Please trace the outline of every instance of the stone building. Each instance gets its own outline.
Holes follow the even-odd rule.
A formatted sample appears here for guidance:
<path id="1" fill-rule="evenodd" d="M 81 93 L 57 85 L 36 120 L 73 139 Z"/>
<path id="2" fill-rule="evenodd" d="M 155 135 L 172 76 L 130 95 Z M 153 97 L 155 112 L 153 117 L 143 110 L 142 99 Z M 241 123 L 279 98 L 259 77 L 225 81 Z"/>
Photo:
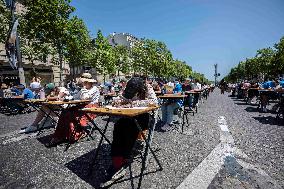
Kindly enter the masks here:
<path id="1" fill-rule="evenodd" d="M 114 46 L 119 45 L 125 46 L 129 48 L 132 48 L 135 44 L 135 42 L 139 41 L 139 39 L 132 35 L 128 33 L 114 33 L 116 32 L 113 33 L 107 37 L 110 44 L 111 45 L 114 47 Z"/>

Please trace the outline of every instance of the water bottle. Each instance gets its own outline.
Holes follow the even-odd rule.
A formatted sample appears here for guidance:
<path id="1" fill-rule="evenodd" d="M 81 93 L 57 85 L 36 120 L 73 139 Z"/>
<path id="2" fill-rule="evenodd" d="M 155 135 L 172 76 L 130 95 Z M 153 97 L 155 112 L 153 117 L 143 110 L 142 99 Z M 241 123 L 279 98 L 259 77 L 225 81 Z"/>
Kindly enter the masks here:
<path id="1" fill-rule="evenodd" d="M 105 102 L 103 94 L 102 96 L 101 94 L 98 100 L 99 106 L 100 107 L 104 107 Z"/>
<path id="2" fill-rule="evenodd" d="M 45 99 L 45 94 L 44 90 L 40 90 L 40 99 L 46 100 Z"/>

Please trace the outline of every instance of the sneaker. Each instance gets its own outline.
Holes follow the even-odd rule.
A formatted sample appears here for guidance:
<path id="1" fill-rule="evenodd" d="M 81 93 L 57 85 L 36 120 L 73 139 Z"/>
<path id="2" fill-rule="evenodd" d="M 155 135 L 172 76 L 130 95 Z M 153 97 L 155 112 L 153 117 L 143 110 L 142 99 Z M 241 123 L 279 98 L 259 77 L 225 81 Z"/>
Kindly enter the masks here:
<path id="1" fill-rule="evenodd" d="M 126 166 L 124 166 L 121 168 L 117 170 L 118 169 L 115 169 L 112 165 L 106 172 L 106 176 L 104 181 L 100 184 L 100 188 L 106 188 L 110 186 L 117 181 L 124 177 L 126 173 Z"/>
<path id="2" fill-rule="evenodd" d="M 37 126 L 33 125 L 29 125 L 27 128 L 23 129 L 19 132 L 20 134 L 24 133 L 28 133 L 33 132 L 38 130 Z"/>
<path id="3" fill-rule="evenodd" d="M 171 126 L 169 124 L 166 124 L 162 127 L 161 128 L 162 131 L 167 131 L 171 130 Z"/>
<path id="4" fill-rule="evenodd" d="M 181 121 L 179 120 L 173 120 L 173 122 L 171 123 L 176 124 L 181 124 Z"/>
<path id="5" fill-rule="evenodd" d="M 267 108 L 265 106 L 263 109 L 263 112 L 267 112 Z"/>

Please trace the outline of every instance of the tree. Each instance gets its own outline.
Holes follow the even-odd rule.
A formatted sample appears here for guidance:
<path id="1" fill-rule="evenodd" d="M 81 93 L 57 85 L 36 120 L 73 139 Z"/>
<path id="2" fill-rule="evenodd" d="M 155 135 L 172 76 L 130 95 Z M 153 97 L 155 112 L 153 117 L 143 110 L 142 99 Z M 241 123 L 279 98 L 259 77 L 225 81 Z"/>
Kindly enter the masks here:
<path id="1" fill-rule="evenodd" d="M 283 74 L 284 74 L 284 38 L 283 36 L 280 40 L 280 42 L 274 45 L 275 50 L 275 54 L 273 60 L 271 62 L 271 67 L 272 71 L 276 74 L 274 75 Z"/>
<path id="2" fill-rule="evenodd" d="M 50 44 L 56 51 L 59 56 L 58 60 L 60 64 L 60 81 L 62 81 L 62 62 L 66 53 L 67 44 L 68 38 L 68 27 L 70 14 L 76 9 L 70 5 L 70 0 L 55 0 L 51 1 L 47 0 L 34 0 L 32 1 L 24 1 L 24 5 L 27 7 L 27 11 L 23 16 L 22 28 L 21 26 L 23 36 L 26 40 L 38 42 L 42 44 Z"/>
<path id="3" fill-rule="evenodd" d="M 129 74 L 131 69 L 131 62 L 129 58 L 129 50 L 124 46 L 118 45 L 113 48 L 114 58 L 114 62 L 115 66 L 117 69 L 117 74 L 119 77 L 120 73 Z"/>
<path id="4" fill-rule="evenodd" d="M 240 79 L 247 79 L 260 78 L 264 79 L 264 77 L 276 77 L 284 73 L 284 37 L 280 38 L 280 42 L 274 45 L 274 48 L 269 47 L 258 50 L 254 58 L 248 58 L 244 61 L 241 61 L 236 67 L 231 69 L 230 73 L 227 75 L 226 79 L 227 79 L 234 82 Z"/>
<path id="5" fill-rule="evenodd" d="M 94 41 L 94 45 L 95 49 L 94 55 L 92 59 L 91 65 L 96 68 L 96 69 L 99 73 L 103 75 L 105 82 L 105 78 L 107 74 L 111 74 L 115 72 L 116 68 L 116 66 L 114 60 L 114 53 L 112 48 L 108 41 L 103 35 L 101 31 L 99 30 L 97 34 L 97 36 Z"/>
<path id="6" fill-rule="evenodd" d="M 0 1 L 0 14 L 1 12 L 0 17 L 0 43 L 5 43 L 5 41 L 7 40 L 8 30 L 9 32 L 9 27 L 11 24 L 11 13 L 5 6 L 4 2 L 1 0 Z"/>
<path id="7" fill-rule="evenodd" d="M 142 74 L 146 72 L 147 57 L 146 50 L 144 44 L 145 39 L 141 39 L 139 42 L 135 43 L 134 47 L 131 49 L 130 53 L 132 65 L 132 70 L 134 73 L 135 74 Z"/>
<path id="8" fill-rule="evenodd" d="M 82 19 L 79 19 L 79 18 L 75 16 L 68 20 L 66 40 L 66 51 L 64 56 L 66 57 L 69 62 L 70 68 L 73 69 L 73 74 L 74 74 L 74 70 L 75 66 L 87 64 L 89 64 L 91 60 L 93 50 L 91 44 L 91 39 L 89 33 L 85 24 Z M 74 79 L 74 75 L 73 75 L 73 79 Z"/>

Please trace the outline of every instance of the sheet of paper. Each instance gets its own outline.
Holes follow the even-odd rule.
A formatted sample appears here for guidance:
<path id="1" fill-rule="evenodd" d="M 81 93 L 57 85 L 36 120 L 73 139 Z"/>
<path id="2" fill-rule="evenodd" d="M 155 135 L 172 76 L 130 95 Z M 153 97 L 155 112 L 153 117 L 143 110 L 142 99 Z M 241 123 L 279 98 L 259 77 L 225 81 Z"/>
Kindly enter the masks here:
<path id="1" fill-rule="evenodd" d="M 106 108 L 113 109 L 145 109 L 148 107 L 139 107 L 125 108 L 121 108 L 110 106 L 106 106 Z"/>

